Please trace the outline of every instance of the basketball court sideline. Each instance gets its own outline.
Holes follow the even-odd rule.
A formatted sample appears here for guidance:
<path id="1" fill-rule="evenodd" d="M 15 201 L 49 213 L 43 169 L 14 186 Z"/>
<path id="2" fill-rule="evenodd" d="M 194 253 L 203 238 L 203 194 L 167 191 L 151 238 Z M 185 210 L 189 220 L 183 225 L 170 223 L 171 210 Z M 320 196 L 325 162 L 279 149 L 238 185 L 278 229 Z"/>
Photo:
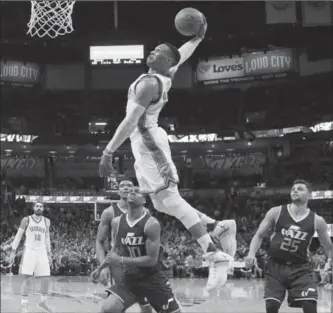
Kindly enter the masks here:
<path id="1" fill-rule="evenodd" d="M 264 313 L 263 288 L 263 280 L 229 280 L 227 284 L 215 293 L 210 299 L 206 299 L 203 294 L 203 289 L 206 279 L 187 279 L 183 278 L 170 280 L 183 309 L 183 312 L 204 313 Z M 99 312 L 99 302 L 105 295 L 103 286 L 92 284 L 87 277 L 52 277 L 50 288 L 49 304 L 58 312 L 68 313 L 73 312 L 88 313 Z M 11 276 L 1 275 L 1 312 L 10 313 L 19 312 L 20 308 L 20 289 L 22 278 L 18 276 Z M 319 301 L 318 312 L 325 313 L 332 312 L 332 290 L 324 290 L 321 286 L 319 289 L 320 300 Z M 38 291 L 40 282 L 35 279 L 32 284 L 32 292 L 29 298 L 29 312 L 39 313 L 42 310 L 37 308 L 39 297 Z M 291 309 L 284 303 L 280 312 L 283 313 L 300 312 L 299 309 Z M 140 312 L 139 308 L 135 305 L 128 310 L 129 313 Z"/>

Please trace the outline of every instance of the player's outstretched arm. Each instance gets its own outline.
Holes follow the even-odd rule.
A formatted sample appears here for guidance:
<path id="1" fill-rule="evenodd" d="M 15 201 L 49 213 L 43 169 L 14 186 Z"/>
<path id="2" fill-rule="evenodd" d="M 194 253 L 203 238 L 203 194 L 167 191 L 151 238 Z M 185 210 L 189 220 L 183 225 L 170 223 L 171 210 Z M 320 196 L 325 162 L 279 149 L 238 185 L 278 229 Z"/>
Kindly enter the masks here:
<path id="1" fill-rule="evenodd" d="M 316 215 L 315 220 L 316 229 L 318 236 L 318 238 L 326 253 L 327 257 L 332 259 L 333 257 L 333 245 L 328 233 L 327 228 L 328 230 L 327 224 L 323 217 Z"/>
<path id="2" fill-rule="evenodd" d="M 51 257 L 51 248 L 50 231 L 50 220 L 46 218 L 45 217 L 46 221 L 47 228 L 46 232 L 45 237 L 45 244 L 47 252 L 49 257 Z"/>
<path id="3" fill-rule="evenodd" d="M 161 230 L 160 223 L 153 217 L 151 217 L 147 224 L 145 228 L 146 242 L 146 255 L 132 258 L 133 257 L 123 257 L 122 262 L 127 265 L 133 265 L 141 267 L 151 267 L 157 264 L 159 258 L 160 246 L 160 238 Z"/>
<path id="4" fill-rule="evenodd" d="M 198 35 L 193 38 L 180 47 L 178 50 L 180 54 L 180 60 L 176 66 L 172 67 L 169 71 L 171 75 L 174 75 L 178 69 L 180 65 L 181 65 L 187 61 L 192 55 L 204 38 L 207 30 L 208 25 L 206 20 L 204 16 L 203 15 L 204 23 L 197 34 Z"/>
<path id="5" fill-rule="evenodd" d="M 154 101 L 159 91 L 159 87 L 158 82 L 155 78 L 151 77 L 146 77 L 137 84 L 136 89 L 136 93 L 134 101 L 135 103 L 132 107 L 132 109 L 127 112 L 125 117 L 121 123 L 118 127 L 113 137 L 102 154 L 112 155 L 124 142 L 131 134 L 134 130 L 138 124 L 139 120 L 145 111 L 148 106 Z"/>
<path id="6" fill-rule="evenodd" d="M 28 217 L 24 217 L 21 221 L 19 228 L 15 236 L 14 240 L 12 244 L 12 247 L 11 258 L 13 262 L 16 252 L 16 251 L 21 241 L 23 234 L 24 234 L 29 222 L 29 221 Z"/>
<path id="7" fill-rule="evenodd" d="M 97 234 L 96 239 L 96 257 L 100 264 L 104 261 L 106 253 L 104 244 L 107 239 L 108 239 L 109 235 L 111 232 L 111 225 L 113 217 L 113 210 L 109 208 L 106 208 L 102 213 L 99 225 L 98 226 Z"/>
<path id="8" fill-rule="evenodd" d="M 269 231 L 275 224 L 280 211 L 280 207 L 272 207 L 266 214 L 251 242 L 248 256 L 250 257 L 248 258 L 254 258 L 262 243 L 263 239 L 267 235 Z"/>

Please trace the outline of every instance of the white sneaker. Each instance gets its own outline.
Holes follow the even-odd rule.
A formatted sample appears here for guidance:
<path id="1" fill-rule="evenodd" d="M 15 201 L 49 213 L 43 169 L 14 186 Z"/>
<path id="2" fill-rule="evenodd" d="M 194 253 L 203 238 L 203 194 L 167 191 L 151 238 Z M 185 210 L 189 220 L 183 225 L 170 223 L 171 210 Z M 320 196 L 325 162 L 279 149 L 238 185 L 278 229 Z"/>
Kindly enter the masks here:
<path id="1" fill-rule="evenodd" d="M 48 305 L 46 301 L 41 301 L 38 303 L 38 307 L 49 313 L 54 313 L 54 309 Z"/>
<path id="2" fill-rule="evenodd" d="M 28 308 L 28 304 L 26 303 L 22 304 L 21 303 L 20 313 L 29 313 Z"/>
<path id="3" fill-rule="evenodd" d="M 208 293 L 214 289 L 215 289 L 222 285 L 226 282 L 228 273 L 228 269 L 233 259 L 231 256 L 221 251 L 217 250 L 217 251 L 208 253 L 204 256 L 209 263 L 209 275 L 207 284 L 205 290 Z"/>

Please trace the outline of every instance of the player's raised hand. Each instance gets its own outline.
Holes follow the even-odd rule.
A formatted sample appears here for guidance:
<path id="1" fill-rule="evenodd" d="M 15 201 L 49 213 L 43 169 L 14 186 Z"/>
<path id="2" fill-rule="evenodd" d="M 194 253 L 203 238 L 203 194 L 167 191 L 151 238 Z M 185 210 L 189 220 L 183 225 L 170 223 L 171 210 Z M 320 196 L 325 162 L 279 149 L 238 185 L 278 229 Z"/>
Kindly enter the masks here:
<path id="1" fill-rule="evenodd" d="M 197 37 L 203 39 L 205 36 L 208 26 L 207 20 L 206 19 L 204 15 L 201 16 L 203 16 L 203 20 L 204 22 L 198 32 Z"/>
<path id="2" fill-rule="evenodd" d="M 103 154 L 102 154 L 99 166 L 99 173 L 100 177 L 108 177 L 116 174 L 116 171 L 113 167 L 113 155 L 108 153 L 103 152 Z"/>

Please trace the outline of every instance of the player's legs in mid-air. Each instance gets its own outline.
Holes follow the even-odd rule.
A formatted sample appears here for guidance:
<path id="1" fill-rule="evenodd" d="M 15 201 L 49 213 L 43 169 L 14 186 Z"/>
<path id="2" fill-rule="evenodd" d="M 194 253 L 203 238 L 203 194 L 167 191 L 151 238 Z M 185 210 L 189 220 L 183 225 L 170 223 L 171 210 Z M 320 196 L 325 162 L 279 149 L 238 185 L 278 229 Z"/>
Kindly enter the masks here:
<path id="1" fill-rule="evenodd" d="M 231 256 L 216 249 L 215 245 L 207 231 L 206 227 L 200 218 L 197 210 L 190 205 L 180 196 L 177 185 L 173 183 L 170 183 L 169 187 L 154 194 L 149 194 L 156 210 L 173 216 L 180 220 L 186 228 L 198 242 L 206 253 L 205 257 L 210 263 L 209 277 L 206 289 L 209 291 L 225 283 L 227 279 L 227 274 L 232 258 Z"/>
<path id="2" fill-rule="evenodd" d="M 140 137 L 131 140 L 132 149 L 135 159 L 134 167 L 136 172 L 136 176 L 142 192 L 149 194 L 156 210 L 167 214 L 176 217 L 185 227 L 198 242 L 204 251 L 206 259 L 210 262 L 209 277 L 207 287 L 207 291 L 215 288 L 224 283 L 227 279 L 227 272 L 229 268 L 232 257 L 228 254 L 218 250 L 213 242 L 211 237 L 208 233 L 206 227 L 199 216 L 198 211 L 185 201 L 180 195 L 178 188 L 178 184 L 179 180 L 176 167 L 172 159 L 170 147 L 167 134 L 163 129 L 159 128 L 152 130 L 145 130 Z"/>

